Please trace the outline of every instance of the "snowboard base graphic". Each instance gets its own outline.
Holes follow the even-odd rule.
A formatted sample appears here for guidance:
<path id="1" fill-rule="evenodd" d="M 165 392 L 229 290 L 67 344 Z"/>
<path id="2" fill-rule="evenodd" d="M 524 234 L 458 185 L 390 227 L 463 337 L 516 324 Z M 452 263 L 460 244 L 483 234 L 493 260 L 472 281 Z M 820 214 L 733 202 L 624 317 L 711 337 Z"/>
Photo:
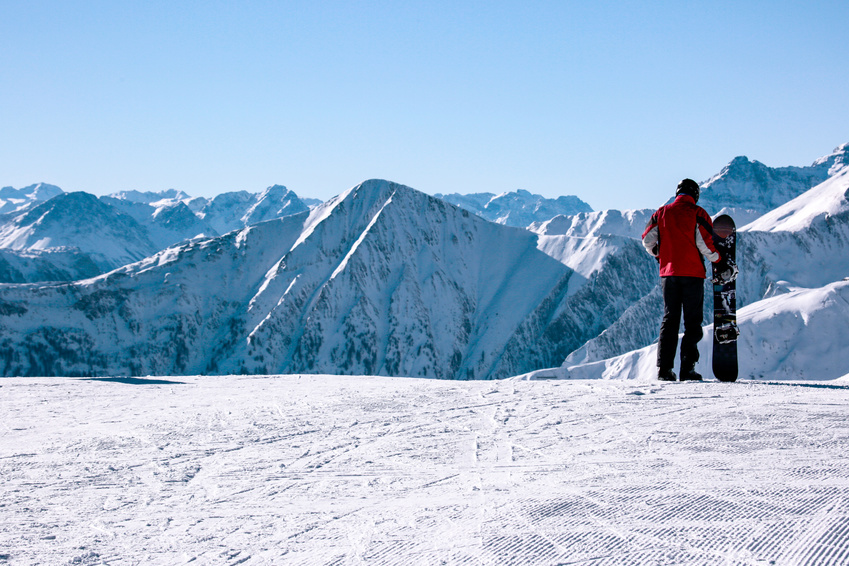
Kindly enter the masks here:
<path id="1" fill-rule="evenodd" d="M 736 278 L 728 276 L 728 270 L 722 271 L 722 265 L 713 264 L 713 291 L 714 313 L 713 352 L 712 368 L 714 375 L 719 381 L 734 382 L 738 376 L 737 341 L 739 333 L 736 317 Z M 727 258 L 736 263 L 736 228 L 733 219 L 727 215 L 720 215 L 713 223 L 714 233 L 713 238 L 715 246 L 723 258 Z"/>

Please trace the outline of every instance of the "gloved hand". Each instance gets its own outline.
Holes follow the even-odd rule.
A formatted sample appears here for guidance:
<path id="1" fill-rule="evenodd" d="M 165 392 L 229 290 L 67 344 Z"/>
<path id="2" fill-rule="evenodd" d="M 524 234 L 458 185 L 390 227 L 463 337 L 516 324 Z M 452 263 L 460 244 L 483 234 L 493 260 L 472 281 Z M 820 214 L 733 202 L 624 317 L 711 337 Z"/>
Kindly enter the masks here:
<path id="1" fill-rule="evenodd" d="M 722 257 L 715 265 L 713 281 L 716 284 L 724 284 L 736 280 L 738 273 L 738 269 L 736 263 L 730 258 Z"/>

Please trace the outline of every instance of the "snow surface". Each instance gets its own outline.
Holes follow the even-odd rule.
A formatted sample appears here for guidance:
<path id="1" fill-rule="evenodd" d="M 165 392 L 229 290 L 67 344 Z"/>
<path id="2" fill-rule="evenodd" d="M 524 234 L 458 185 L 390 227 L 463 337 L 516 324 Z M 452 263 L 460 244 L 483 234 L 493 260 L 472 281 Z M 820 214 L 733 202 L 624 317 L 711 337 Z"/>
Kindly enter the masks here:
<path id="1" fill-rule="evenodd" d="M 524 381 L 470 382 L 310 375 L 302 376 L 129 379 L 11 378 L 0 381 L 0 562 L 6 564 L 294 564 L 678 564 L 845 564 L 849 559 L 849 428 L 846 420 L 849 386 L 846 382 L 655 384 L 601 381 L 528 382 Z"/>

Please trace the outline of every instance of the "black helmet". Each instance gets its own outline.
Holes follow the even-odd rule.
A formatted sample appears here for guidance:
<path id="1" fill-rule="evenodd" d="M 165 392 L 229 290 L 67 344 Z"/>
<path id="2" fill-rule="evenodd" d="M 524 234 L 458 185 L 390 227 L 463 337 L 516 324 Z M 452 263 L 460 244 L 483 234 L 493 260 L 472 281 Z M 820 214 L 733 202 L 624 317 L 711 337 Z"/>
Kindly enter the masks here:
<path id="1" fill-rule="evenodd" d="M 696 182 L 688 178 L 683 180 L 679 183 L 676 191 L 676 195 L 686 194 L 693 197 L 696 202 L 699 200 L 700 191 L 699 186 Z"/>

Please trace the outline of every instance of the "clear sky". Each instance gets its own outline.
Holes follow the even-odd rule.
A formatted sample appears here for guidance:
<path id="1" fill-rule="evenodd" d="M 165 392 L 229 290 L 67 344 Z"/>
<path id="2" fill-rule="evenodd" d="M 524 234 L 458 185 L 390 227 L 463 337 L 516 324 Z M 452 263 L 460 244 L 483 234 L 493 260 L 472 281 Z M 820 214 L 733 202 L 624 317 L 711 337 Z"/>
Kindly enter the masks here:
<path id="1" fill-rule="evenodd" d="M 667 199 L 683 176 L 705 181 L 738 154 L 775 166 L 806 165 L 849 139 L 849 63 L 846 56 L 849 1 L 534 1 L 178 1 L 0 1 L 0 186 L 49 182 L 65 189 L 104 194 L 114 191 L 180 189 L 196 197 L 283 184 L 302 196 L 326 199 L 368 178 L 391 179 L 428 193 L 529 191 L 549 196 L 575 194 L 597 209 L 654 207 Z"/>

